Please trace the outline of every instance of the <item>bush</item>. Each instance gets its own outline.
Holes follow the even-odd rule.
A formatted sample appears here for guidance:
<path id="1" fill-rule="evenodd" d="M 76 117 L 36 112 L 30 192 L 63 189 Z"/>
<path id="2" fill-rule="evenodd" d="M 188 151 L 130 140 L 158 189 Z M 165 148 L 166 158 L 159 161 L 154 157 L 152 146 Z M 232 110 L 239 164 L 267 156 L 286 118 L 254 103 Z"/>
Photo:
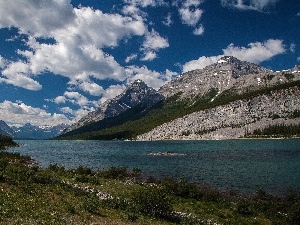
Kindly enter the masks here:
<path id="1" fill-rule="evenodd" d="M 131 177 L 132 175 L 132 174 L 128 172 L 127 167 L 112 167 L 108 169 L 103 171 L 100 171 L 96 174 L 99 176 L 108 179 L 123 179 L 127 177 Z"/>
<path id="2" fill-rule="evenodd" d="M 90 213 L 95 214 L 99 214 L 99 213 L 98 209 L 100 204 L 99 203 L 99 198 L 98 200 L 97 196 L 94 195 L 90 195 L 84 198 L 82 206 L 84 210 Z"/>
<path id="3" fill-rule="evenodd" d="M 167 219 L 171 217 L 172 213 L 172 206 L 170 200 L 167 195 L 166 191 L 164 189 L 156 187 L 146 187 L 146 188 L 135 192 L 132 197 L 132 201 L 134 210 L 138 213 L 140 213 L 147 216 L 153 216 L 157 218 L 163 219 Z"/>
<path id="4" fill-rule="evenodd" d="M 86 167 L 82 166 L 79 166 L 74 172 L 79 175 L 91 175 L 92 173 L 92 172 L 91 168 Z"/>

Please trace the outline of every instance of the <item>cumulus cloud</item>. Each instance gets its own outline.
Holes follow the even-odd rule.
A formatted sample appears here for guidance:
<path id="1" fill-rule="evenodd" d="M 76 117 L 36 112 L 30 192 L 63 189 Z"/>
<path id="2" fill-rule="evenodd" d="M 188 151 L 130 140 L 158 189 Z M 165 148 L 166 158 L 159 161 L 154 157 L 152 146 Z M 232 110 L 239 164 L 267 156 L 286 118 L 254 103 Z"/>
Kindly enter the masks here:
<path id="1" fill-rule="evenodd" d="M 78 89 L 82 90 L 87 93 L 88 93 L 93 96 L 98 96 L 102 95 L 104 91 L 103 87 L 93 82 L 89 81 L 75 80 L 77 81 L 71 81 L 67 84 L 74 88 L 68 88 L 71 89 Z"/>
<path id="2" fill-rule="evenodd" d="M 199 8 L 203 1 L 201 0 L 185 0 L 180 3 L 176 1 L 176 5 L 180 5 L 179 6 L 178 10 L 183 24 L 186 24 L 193 27 L 196 27 L 200 20 L 202 16 L 203 12 L 203 10 Z M 204 33 L 204 29 L 202 25 L 201 25 L 196 28 L 195 29 L 193 33 L 195 35 L 201 35 Z"/>
<path id="3" fill-rule="evenodd" d="M 110 47 L 116 47 L 121 39 L 129 38 L 134 35 L 141 36 L 145 34 L 146 30 L 146 26 L 141 17 L 135 17 L 123 16 L 119 14 L 106 14 L 99 10 L 95 10 L 89 7 L 73 8 L 69 0 L 61 0 L 53 1 L 43 0 L 39 1 L 31 0 L 20 0 L 18 4 L 11 2 L 0 0 L 0 28 L 7 27 L 14 27 L 18 28 L 20 33 L 28 35 L 28 40 L 26 43 L 29 49 L 25 51 L 18 51 L 19 55 L 26 58 L 26 61 L 11 62 L 2 72 L 1 82 L 4 82 L 31 90 L 38 90 L 42 87 L 38 82 L 34 80 L 34 76 L 39 75 L 47 71 L 67 77 L 71 80 L 81 80 L 85 83 L 90 81 L 90 77 L 98 79 L 113 79 L 122 81 L 126 79 L 125 71 L 113 57 L 104 52 L 103 48 Z M 55 44 L 51 44 L 39 43 L 36 39 L 41 37 L 46 38 L 51 38 L 55 40 Z M 78 87 L 86 87 L 86 85 L 82 85 Z M 94 95 L 97 93 L 90 93 Z"/>
<path id="4" fill-rule="evenodd" d="M 12 62 L 5 67 L 2 71 L 2 76 L 4 77 L 0 77 L 0 82 L 4 82 L 16 86 L 28 89 L 28 90 L 32 90 L 37 91 L 35 90 L 40 90 L 42 87 L 39 83 L 32 78 L 31 77 L 30 69 L 26 63 L 21 61 L 16 61 L 18 62 Z"/>
<path id="5" fill-rule="evenodd" d="M 144 81 L 148 86 L 153 88 L 157 90 L 163 85 L 167 82 L 171 80 L 177 73 L 168 70 L 167 69 L 165 73 L 160 73 L 156 71 L 149 70 L 146 66 L 139 67 L 135 66 L 131 66 L 126 69 L 126 73 L 130 74 L 130 78 L 126 80 L 128 84 L 133 82 L 138 79 L 140 79 Z"/>
<path id="6" fill-rule="evenodd" d="M 63 114 L 58 114 L 54 113 L 54 114 L 49 113 L 43 109 L 31 107 L 23 103 L 14 103 L 10 101 L 5 101 L 1 103 L 0 102 L 0 107 L 1 119 L 7 122 L 8 124 L 13 125 L 21 125 L 25 123 L 30 123 L 34 125 L 56 125 L 62 123 L 70 123 L 70 120 Z"/>
<path id="7" fill-rule="evenodd" d="M 259 64 L 260 63 L 267 60 L 277 55 L 284 53 L 286 50 L 282 40 L 278 40 L 270 39 L 262 43 L 260 42 L 250 43 L 246 49 L 246 47 L 242 47 L 234 46 L 234 44 L 230 44 L 226 49 L 223 49 L 224 55 L 231 55 L 240 59 L 241 60 L 243 60 Z"/>
<path id="8" fill-rule="evenodd" d="M 90 101 L 84 96 L 78 92 L 72 91 L 66 91 L 62 96 L 58 96 L 55 98 L 48 101 L 51 101 L 57 104 L 64 104 L 67 102 L 69 102 L 75 105 L 77 105 L 81 107 L 94 107 L 94 106 L 98 107 L 99 105 L 100 104 L 96 101 Z"/>
<path id="9" fill-rule="evenodd" d="M 136 59 L 137 58 L 137 54 L 131 54 L 130 56 L 126 57 L 125 62 L 128 63 L 131 61 Z"/>
<path id="10" fill-rule="evenodd" d="M 285 53 L 286 51 L 285 47 L 282 40 L 270 39 L 264 42 L 259 42 L 249 43 L 248 47 L 244 47 L 234 46 L 234 44 L 230 44 L 227 48 L 223 49 L 223 54 L 221 55 L 208 57 L 202 56 L 198 58 L 200 59 L 189 61 L 183 65 L 183 72 L 186 72 L 197 69 L 202 69 L 207 66 L 211 64 L 216 62 L 221 57 L 226 55 L 235 57 L 241 60 L 250 62 L 258 64 L 264 61 L 268 60 L 277 55 Z"/>
<path id="11" fill-rule="evenodd" d="M 290 51 L 294 53 L 296 51 L 297 45 L 294 43 L 293 42 L 290 46 Z"/>
<path id="12" fill-rule="evenodd" d="M 207 57 L 203 56 L 199 57 L 200 58 L 196 60 L 192 60 L 188 62 L 183 65 L 183 73 L 194 70 L 198 69 L 202 69 L 207 66 L 216 62 L 221 56 L 221 55 L 219 56 L 215 56 Z"/>
<path id="13" fill-rule="evenodd" d="M 163 20 L 162 22 L 164 25 L 169 26 L 173 23 L 171 14 L 169 13 L 165 18 L 164 22 Z"/>
<path id="14" fill-rule="evenodd" d="M 0 0 L 0 27 L 16 27 L 20 29 L 21 33 L 29 33 L 37 37 L 44 36 L 44 37 L 49 36 L 49 31 L 51 37 L 51 33 L 58 29 L 62 29 L 64 28 L 75 19 L 73 8 L 69 0 L 56 0 L 58 1 L 41 0 L 37 1 L 33 0 L 18 0 L 18 4 L 14 1 L 10 1 Z"/>
<path id="15" fill-rule="evenodd" d="M 150 61 L 156 58 L 156 51 L 159 51 L 157 50 L 169 47 L 169 45 L 168 40 L 160 36 L 156 31 L 152 30 L 153 31 L 149 32 L 146 34 L 144 42 L 141 48 L 141 49 L 144 53 L 144 57 L 141 59 L 144 61 Z"/>
<path id="16" fill-rule="evenodd" d="M 132 5 L 143 7 L 147 7 L 150 6 L 154 7 L 156 6 L 167 5 L 167 3 L 163 0 L 124 0 L 124 4 L 125 3 Z"/>
<path id="17" fill-rule="evenodd" d="M 201 24 L 197 29 L 194 30 L 193 34 L 196 35 L 202 35 L 204 32 L 204 28 Z"/>
<path id="18" fill-rule="evenodd" d="M 222 5 L 226 7 L 232 7 L 237 8 L 243 10 L 250 10 L 263 11 L 267 8 L 271 6 L 273 6 L 280 0 L 221 0 Z"/>
<path id="19" fill-rule="evenodd" d="M 7 60 L 5 60 L 0 54 L 0 69 L 4 68 L 6 66 L 7 62 Z"/>
<path id="20" fill-rule="evenodd" d="M 126 88 L 125 85 L 112 85 L 106 89 L 105 92 L 100 100 L 101 104 L 103 104 L 106 100 L 111 99 L 112 99 L 122 93 L 125 89 Z"/>
<path id="21" fill-rule="evenodd" d="M 196 26 L 196 25 L 199 21 L 203 12 L 201 9 L 198 9 L 192 10 L 188 8 L 182 7 L 184 8 L 180 8 L 179 10 L 183 23 L 192 26 Z"/>

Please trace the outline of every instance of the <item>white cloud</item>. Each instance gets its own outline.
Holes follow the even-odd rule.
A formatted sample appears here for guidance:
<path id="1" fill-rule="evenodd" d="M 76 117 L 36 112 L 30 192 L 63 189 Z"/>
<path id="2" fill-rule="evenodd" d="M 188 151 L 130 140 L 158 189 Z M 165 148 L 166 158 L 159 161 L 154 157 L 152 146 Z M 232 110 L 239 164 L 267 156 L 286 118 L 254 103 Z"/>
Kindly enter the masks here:
<path id="1" fill-rule="evenodd" d="M 260 42 L 250 43 L 248 48 L 244 47 L 237 47 L 232 44 L 231 44 L 225 49 L 223 49 L 224 55 L 230 55 L 245 61 L 256 63 L 258 64 L 264 61 L 268 60 L 276 55 L 284 53 L 286 50 L 283 44 L 283 40 L 278 40 L 270 39 L 262 43 Z"/>
<path id="2" fill-rule="evenodd" d="M 149 32 L 146 34 L 144 42 L 141 48 L 141 49 L 144 53 L 144 57 L 141 59 L 144 61 L 150 61 L 156 58 L 156 51 L 159 51 L 157 50 L 169 47 L 169 45 L 168 40 L 160 36 L 156 31 L 152 30 L 153 31 Z"/>
<path id="3" fill-rule="evenodd" d="M 203 12 L 203 11 L 199 9 L 191 10 L 188 8 L 181 8 L 179 10 L 183 23 L 192 26 L 196 26 L 200 19 Z"/>
<path id="4" fill-rule="evenodd" d="M 4 68 L 6 66 L 7 62 L 7 60 L 5 60 L 0 54 L 0 69 Z"/>
<path id="5" fill-rule="evenodd" d="M 131 54 L 130 56 L 126 57 L 125 62 L 128 63 L 131 61 L 136 59 L 137 58 L 137 54 Z"/>
<path id="6" fill-rule="evenodd" d="M 157 56 L 156 52 L 155 52 L 152 50 L 148 49 L 144 52 L 144 56 L 140 59 L 143 61 L 150 61 L 154 60 Z"/>
<path id="7" fill-rule="evenodd" d="M 221 0 L 222 5 L 226 7 L 234 7 L 243 10 L 250 10 L 263 11 L 267 8 L 271 6 L 273 6 L 280 0 Z"/>
<path id="8" fill-rule="evenodd" d="M 163 0 L 124 0 L 124 4 L 125 3 L 132 5 L 143 7 L 153 6 L 151 7 L 166 5 L 168 4 Z"/>
<path id="9" fill-rule="evenodd" d="M 61 107 L 63 108 L 59 108 L 61 109 L 59 110 L 65 114 L 75 115 L 75 110 L 74 110 L 69 107 Z"/>
<path id="10" fill-rule="evenodd" d="M 193 34 L 196 35 L 202 35 L 204 32 L 204 28 L 201 24 L 199 27 L 194 30 Z"/>
<path id="11" fill-rule="evenodd" d="M 182 22 L 187 25 L 195 27 L 200 20 L 201 17 L 203 13 L 203 10 L 198 8 L 201 5 L 202 1 L 200 0 L 185 0 L 179 9 L 179 13 L 181 17 Z"/>
<path id="12" fill-rule="evenodd" d="M 208 57 L 202 56 L 198 58 L 200 59 L 194 60 L 192 60 L 188 62 L 183 65 L 183 73 L 194 70 L 198 69 L 202 69 L 207 66 L 216 62 L 222 56 L 216 56 Z"/>
<path id="13" fill-rule="evenodd" d="M 23 103 L 14 103 L 10 101 L 5 101 L 1 103 L 0 102 L 0 107 L 1 119 L 7 122 L 8 124 L 13 125 L 21 125 L 26 123 L 30 123 L 34 125 L 56 125 L 62 123 L 70 123 L 70 121 L 66 116 L 62 114 L 58 114 L 54 113 L 54 114 L 49 113 L 43 109 L 31 107 Z"/>
<path id="14" fill-rule="evenodd" d="M 270 39 L 262 43 L 261 42 L 249 43 L 248 48 L 244 47 L 233 46 L 235 44 L 230 44 L 227 48 L 223 49 L 223 54 L 221 55 L 208 57 L 202 56 L 198 58 L 200 59 L 189 61 L 183 65 L 183 72 L 186 72 L 197 69 L 202 69 L 207 66 L 213 63 L 217 62 L 218 59 L 224 55 L 233 56 L 241 60 L 250 62 L 258 64 L 264 61 L 268 60 L 277 55 L 285 53 L 286 50 L 282 40 Z"/>
<path id="15" fill-rule="evenodd" d="M 42 87 L 39 83 L 30 77 L 31 73 L 30 69 L 27 65 L 27 64 L 21 61 L 16 61 L 18 62 L 13 62 L 7 65 L 1 72 L 3 77 L 0 77 L 0 82 L 3 82 L 28 89 L 28 90 L 32 90 L 37 91 L 35 90 L 40 90 Z"/>
<path id="16" fill-rule="evenodd" d="M 11 0 L 8 4 L 6 1 L 0 0 L 0 28 L 7 27 L 15 27 L 19 29 L 20 33 L 27 34 L 28 38 L 27 45 L 30 50 L 17 52 L 27 60 L 23 62 L 11 62 L 1 71 L 3 76 L 0 80 L 0 82 L 4 82 L 31 90 L 36 90 L 41 89 L 41 85 L 36 81 L 34 76 L 42 74 L 45 70 L 69 78 L 71 83 L 75 80 L 81 80 L 85 85 L 78 86 L 86 90 L 87 84 L 90 83 L 90 77 L 98 79 L 113 79 L 122 81 L 127 78 L 124 68 L 120 66 L 113 56 L 106 54 L 102 49 L 106 47 L 114 47 L 118 46 L 120 40 L 129 38 L 134 35 L 141 36 L 145 34 L 146 30 L 146 26 L 141 17 L 135 17 L 123 16 L 119 14 L 105 14 L 99 10 L 95 10 L 88 7 L 77 8 L 73 8 L 69 0 L 61 0 L 53 1 L 43 0 L 39 1 L 31 0 L 20 0 L 17 4 Z M 53 38 L 56 44 L 42 44 L 37 41 L 38 37 L 49 38 Z M 90 94 L 97 95 L 101 92 L 100 88 L 94 86 L 93 90 Z"/>
<path id="17" fill-rule="evenodd" d="M 91 110 L 100 106 L 100 105 L 99 101 L 91 101 L 89 100 L 84 96 L 78 92 L 74 91 L 65 91 L 64 94 L 53 99 L 46 99 L 46 101 L 54 102 L 55 103 L 59 105 L 70 103 L 74 105 L 76 105 L 82 108 L 91 109 Z"/>
<path id="18" fill-rule="evenodd" d="M 111 85 L 110 87 L 105 90 L 105 92 L 100 100 L 101 104 L 103 104 L 106 100 L 111 99 L 112 99 L 120 94 L 124 91 L 126 87 L 123 85 Z"/>
<path id="19" fill-rule="evenodd" d="M 74 87 L 76 87 L 90 94 L 91 95 L 95 96 L 99 96 L 103 94 L 104 90 L 101 86 L 95 83 L 90 81 L 85 81 L 77 80 L 75 81 L 69 82 L 68 84 Z"/>
<path id="20" fill-rule="evenodd" d="M 72 22 L 75 18 L 73 8 L 69 0 L 55 0 L 57 1 L 41 0 L 37 1 L 33 0 L 18 0 L 17 5 L 15 1 L 10 1 L 0 0 L 0 27 L 16 27 L 20 29 L 21 33 L 29 33 L 37 37 L 41 36 L 45 37 L 51 35 L 51 33 L 58 29 L 64 29 L 68 23 Z"/>
<path id="21" fill-rule="evenodd" d="M 50 101 L 52 101 L 57 104 L 65 104 L 67 100 L 65 96 L 58 96 L 54 99 Z"/>
<path id="22" fill-rule="evenodd" d="M 173 23 L 171 14 L 169 13 L 165 18 L 164 22 L 163 20 L 162 22 L 164 25 L 169 26 Z"/>
<path id="23" fill-rule="evenodd" d="M 290 46 L 290 51 L 294 53 L 296 50 L 297 45 L 294 43 L 293 42 Z"/>
<path id="24" fill-rule="evenodd" d="M 158 50 L 164 48 L 169 47 L 169 43 L 168 43 L 167 39 L 164 38 L 159 35 L 156 31 L 152 30 L 152 31 L 147 33 L 142 48 L 147 49 Z"/>
<path id="25" fill-rule="evenodd" d="M 131 75 L 129 77 L 127 80 L 128 85 L 138 79 L 140 79 L 144 81 L 148 86 L 153 88 L 157 90 L 168 81 L 170 80 L 172 76 L 177 75 L 177 74 L 169 70 L 166 70 L 166 73 L 160 73 L 156 71 L 149 70 L 146 66 L 139 67 L 135 66 L 131 66 L 126 69 L 126 72 Z"/>

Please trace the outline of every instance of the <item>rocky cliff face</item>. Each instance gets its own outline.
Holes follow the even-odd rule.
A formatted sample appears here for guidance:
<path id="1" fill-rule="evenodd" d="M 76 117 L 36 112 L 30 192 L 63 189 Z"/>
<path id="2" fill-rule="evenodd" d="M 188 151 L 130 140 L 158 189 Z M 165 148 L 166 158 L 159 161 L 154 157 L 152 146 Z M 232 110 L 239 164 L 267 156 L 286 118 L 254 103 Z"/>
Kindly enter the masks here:
<path id="1" fill-rule="evenodd" d="M 225 105 L 193 113 L 160 126 L 147 133 L 137 137 L 138 140 L 187 140 L 191 139 L 195 140 L 200 139 L 229 139 L 238 138 L 244 136 L 247 132 L 251 133 L 256 129 L 260 129 L 270 125 L 281 124 L 300 124 L 300 118 L 293 118 L 293 113 L 300 110 L 300 86 L 295 86 L 295 87 L 272 92 L 272 93 L 246 99 L 235 101 Z"/>
<path id="2" fill-rule="evenodd" d="M 118 115 L 124 112 L 129 109 L 141 104 L 146 108 L 148 108 L 152 106 L 156 103 L 165 98 L 152 88 L 147 86 L 144 82 L 140 80 L 136 80 L 130 85 L 126 89 L 123 93 L 113 99 L 107 101 L 99 108 L 95 111 L 91 112 L 86 116 L 81 119 L 64 132 L 65 133 L 76 129 L 90 123 L 99 121 L 109 117 L 113 117 Z"/>
<path id="3" fill-rule="evenodd" d="M 196 96 L 202 96 L 209 92 L 212 88 L 218 91 L 215 97 L 226 90 L 233 90 L 237 93 L 241 93 L 246 91 L 258 89 L 262 87 L 273 85 L 277 83 L 288 82 L 287 78 L 285 77 L 283 73 L 275 73 L 271 71 L 252 63 L 241 61 L 234 57 L 230 56 L 223 56 L 218 62 L 204 68 L 205 69 L 191 71 L 184 74 L 163 86 L 159 91 L 164 97 L 169 97 L 177 93 L 182 92 L 180 99 L 185 99 L 192 98 Z"/>

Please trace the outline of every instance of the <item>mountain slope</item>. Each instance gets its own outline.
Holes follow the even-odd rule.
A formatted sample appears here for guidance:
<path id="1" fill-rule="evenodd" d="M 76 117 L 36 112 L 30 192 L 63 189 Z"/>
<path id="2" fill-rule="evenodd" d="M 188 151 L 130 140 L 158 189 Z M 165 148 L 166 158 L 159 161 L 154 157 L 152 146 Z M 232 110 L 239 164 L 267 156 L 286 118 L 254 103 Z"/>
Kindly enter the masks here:
<path id="1" fill-rule="evenodd" d="M 272 125 L 286 124 L 284 125 L 300 124 L 300 119 L 299 115 L 300 109 L 300 88 L 299 83 L 296 86 L 272 91 L 262 94 L 234 101 L 227 104 L 199 111 L 185 116 L 159 126 L 148 132 L 137 137 L 138 140 L 182 140 L 215 139 L 233 139 L 241 137 L 254 132 L 254 130 L 265 128 Z"/>
<path id="2" fill-rule="evenodd" d="M 81 119 L 63 133 L 66 133 L 79 128 L 88 124 L 100 121 L 104 119 L 117 116 L 122 113 L 128 110 L 136 107 L 142 104 L 144 110 L 150 107 L 156 103 L 162 100 L 164 97 L 152 88 L 148 87 L 144 82 L 140 80 L 135 80 L 132 84 L 128 86 L 124 92 L 113 99 L 107 101 L 99 108 L 95 111 L 91 112 L 86 116 Z"/>
<path id="3" fill-rule="evenodd" d="M 2 120 L 0 120 L 0 133 L 1 135 L 12 136 L 14 132 L 12 128 L 11 128 Z"/>
<path id="4" fill-rule="evenodd" d="M 300 72 L 295 69 L 289 71 L 275 72 L 266 69 L 254 64 L 241 61 L 233 57 L 226 57 L 220 59 L 218 62 L 207 67 L 202 70 L 195 70 L 182 75 L 163 86 L 159 91 L 165 98 L 146 110 L 140 109 L 144 112 L 139 114 L 139 109 L 135 107 L 135 114 L 120 113 L 118 116 L 112 117 L 108 120 L 104 120 L 100 123 L 91 123 L 88 127 L 93 129 L 78 130 L 67 138 L 78 139 L 130 139 L 134 138 L 150 140 L 152 135 L 141 136 L 157 128 L 165 125 L 174 132 L 179 129 L 175 127 L 185 126 L 178 124 L 173 128 L 167 125 L 177 119 L 188 117 L 192 113 L 199 112 L 200 114 L 217 107 L 221 110 L 225 110 L 227 104 L 231 107 L 236 107 L 236 111 L 243 110 L 250 110 L 234 105 L 229 104 L 236 101 L 246 101 L 245 99 L 257 98 L 267 109 L 268 105 L 263 102 L 264 98 L 274 92 L 287 90 L 291 88 L 298 87 L 300 83 Z M 296 110 L 290 104 L 286 105 L 284 104 L 279 106 L 285 111 L 292 113 L 291 110 Z M 209 133 L 219 128 L 215 126 L 209 127 L 202 129 L 204 133 Z M 191 132 L 182 130 L 183 136 L 189 136 L 190 133 L 201 133 L 201 130 Z M 168 131 L 162 131 L 162 134 L 157 135 L 156 139 L 165 139 L 164 133 Z M 276 111 L 276 107 L 270 103 L 271 107 L 267 111 Z M 199 126 L 198 122 L 187 122 L 192 126 Z M 298 99 L 300 94 L 297 92 L 292 92 Z M 284 98 L 279 98 L 278 102 L 282 102 Z M 208 116 L 212 113 L 212 118 L 215 112 L 211 111 Z M 222 120 L 227 120 L 224 116 Z M 217 117 L 214 122 L 218 122 Z M 295 102 L 296 106 L 300 104 Z M 290 98 L 287 94 L 286 98 Z"/>

